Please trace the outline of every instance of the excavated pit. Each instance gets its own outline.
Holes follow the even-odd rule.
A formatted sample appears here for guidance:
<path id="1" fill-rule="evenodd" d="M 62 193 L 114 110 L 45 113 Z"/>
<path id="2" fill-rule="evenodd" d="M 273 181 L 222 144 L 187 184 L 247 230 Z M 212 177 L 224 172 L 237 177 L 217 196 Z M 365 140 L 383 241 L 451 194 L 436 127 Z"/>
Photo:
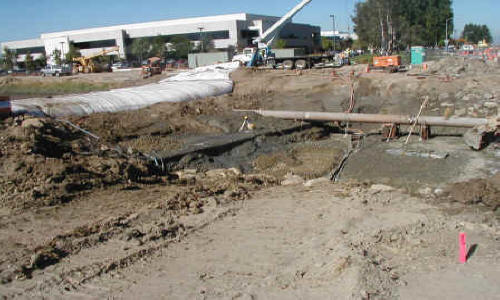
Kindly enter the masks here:
<path id="1" fill-rule="evenodd" d="M 282 71 L 238 70 L 232 75 L 236 83 L 233 94 L 186 103 L 165 103 L 132 112 L 110 113 L 68 118 L 71 122 L 99 136 L 98 142 L 75 129 L 53 120 L 11 118 L 2 122 L 0 156 L 2 198 L 0 204 L 0 241 L 4 246 L 0 252 L 0 294 L 10 296 L 66 295 L 113 282 L 125 291 L 136 274 L 151 274 L 152 268 L 143 269 L 143 262 L 171 259 L 195 252 L 201 244 L 218 252 L 212 241 L 215 235 L 227 239 L 224 231 L 212 233 L 206 241 L 198 242 L 196 232 L 204 232 L 224 218 L 223 229 L 237 229 L 238 211 L 248 209 L 246 200 L 258 193 L 258 199 L 247 213 L 247 223 L 233 236 L 254 243 L 250 232 L 257 234 L 264 250 L 271 244 L 275 253 L 284 253 L 311 242 L 311 253 L 296 259 L 294 269 L 286 270 L 293 279 L 271 278 L 272 284 L 295 282 L 314 276 L 315 268 L 331 267 L 304 258 L 316 258 L 322 245 L 315 243 L 320 236 L 333 245 L 322 249 L 321 255 L 332 254 L 341 260 L 333 268 L 337 279 L 360 277 L 353 285 L 394 295 L 416 265 L 427 275 L 426 263 L 437 269 L 451 266 L 457 229 L 470 226 L 469 230 L 495 230 L 498 218 L 498 176 L 500 165 L 498 144 L 493 144 L 481 151 L 473 151 L 466 146 L 459 135 L 463 129 L 433 128 L 434 137 L 423 143 L 416 134 L 405 147 L 403 138 L 392 141 L 382 140 L 379 125 L 313 123 L 247 116 L 254 130 L 238 132 L 246 115 L 232 109 L 260 109 L 323 111 L 343 111 L 348 107 L 349 90 L 344 79 L 351 69 L 359 73 L 365 68 L 356 66 L 338 70 L 336 76 L 329 70 Z M 482 117 L 496 115 L 499 90 L 495 68 L 483 75 L 458 68 L 460 74 L 445 82 L 434 74 L 430 71 L 422 80 L 405 74 L 363 73 L 355 85 L 356 112 L 417 114 L 423 97 L 431 98 L 425 115 Z M 322 179 L 308 186 L 304 181 L 329 175 L 352 146 L 350 131 L 363 137 L 344 165 L 336 185 Z M 205 270 L 195 276 L 204 286 L 219 275 L 265 283 L 256 269 L 253 274 L 211 273 Z M 484 232 L 482 243 L 490 243 L 491 255 L 494 259 L 494 240 Z M 287 182 L 296 186 L 266 188 Z M 228 240 L 228 253 L 234 254 L 232 240 Z M 224 267 L 237 269 L 224 258 Z M 94 289 L 90 294 L 102 296 L 101 290 Z M 320 269 L 317 283 L 325 279 Z M 259 228 L 258 217 L 267 222 Z M 424 244 L 423 233 L 431 236 Z M 181 249 L 171 256 L 171 248 Z M 284 246 L 282 237 L 291 238 Z M 275 236 L 260 237 L 275 231 Z M 334 261 L 329 255 L 325 261 Z"/>

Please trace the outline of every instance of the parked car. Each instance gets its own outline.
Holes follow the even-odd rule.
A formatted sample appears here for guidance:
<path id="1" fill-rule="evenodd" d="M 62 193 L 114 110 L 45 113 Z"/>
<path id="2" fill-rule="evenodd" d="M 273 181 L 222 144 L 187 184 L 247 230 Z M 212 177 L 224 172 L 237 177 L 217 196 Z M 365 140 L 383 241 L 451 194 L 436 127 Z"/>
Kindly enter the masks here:
<path id="1" fill-rule="evenodd" d="M 131 66 L 126 62 L 118 62 L 114 63 L 111 67 L 112 70 L 123 69 L 128 68 Z"/>
<path id="2" fill-rule="evenodd" d="M 64 75 L 71 75 L 72 73 L 72 71 L 70 67 L 68 66 L 51 65 L 47 65 L 45 68 L 41 69 L 41 75 L 45 77 L 46 76 L 56 76 L 58 77 Z"/>

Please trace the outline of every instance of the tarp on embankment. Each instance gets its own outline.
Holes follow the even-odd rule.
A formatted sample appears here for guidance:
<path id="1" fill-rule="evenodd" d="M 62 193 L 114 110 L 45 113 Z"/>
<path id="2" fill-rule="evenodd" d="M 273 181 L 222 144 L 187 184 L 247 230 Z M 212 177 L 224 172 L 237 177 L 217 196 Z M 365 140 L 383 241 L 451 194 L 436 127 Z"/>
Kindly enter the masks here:
<path id="1" fill-rule="evenodd" d="M 118 89 L 107 91 L 68 95 L 51 98 L 32 98 L 12 101 L 12 110 L 13 114 L 25 113 L 38 115 L 45 114 L 54 117 L 73 115 L 86 115 L 104 112 L 115 112 L 138 109 L 162 102 L 182 102 L 230 93 L 233 88 L 233 83 L 229 76 L 232 71 L 239 67 L 238 63 L 227 63 L 203 67 L 180 73 L 157 83 L 136 87 Z"/>

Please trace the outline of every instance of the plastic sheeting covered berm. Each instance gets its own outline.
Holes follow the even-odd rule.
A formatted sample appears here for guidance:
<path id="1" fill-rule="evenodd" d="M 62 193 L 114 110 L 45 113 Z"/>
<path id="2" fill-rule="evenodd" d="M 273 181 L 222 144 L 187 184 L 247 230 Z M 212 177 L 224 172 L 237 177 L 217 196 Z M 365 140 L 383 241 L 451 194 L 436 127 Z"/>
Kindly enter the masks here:
<path id="1" fill-rule="evenodd" d="M 68 95 L 51 98 L 32 98 L 12 101 L 12 110 L 14 114 L 26 113 L 36 115 L 44 114 L 54 117 L 73 115 L 86 115 L 105 112 L 115 112 L 140 109 L 160 102 L 181 102 L 226 94 L 232 92 L 233 82 L 230 78 L 230 73 L 238 67 L 238 63 L 225 63 L 193 69 L 168 78 L 157 83 L 136 87 L 118 89 L 107 91 Z"/>

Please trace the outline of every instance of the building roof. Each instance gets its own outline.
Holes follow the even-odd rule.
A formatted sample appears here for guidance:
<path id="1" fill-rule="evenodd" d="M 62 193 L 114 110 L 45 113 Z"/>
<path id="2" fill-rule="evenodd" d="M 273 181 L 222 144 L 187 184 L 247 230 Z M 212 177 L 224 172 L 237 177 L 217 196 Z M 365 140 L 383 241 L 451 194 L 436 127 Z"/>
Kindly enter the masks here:
<path id="1" fill-rule="evenodd" d="M 27 48 L 40 47 L 44 46 L 44 44 L 43 40 L 39 39 L 30 39 L 26 40 L 10 41 L 0 43 L 4 48 L 5 46 L 10 48 L 10 45 L 15 45 L 16 48 Z"/>
<path id="2" fill-rule="evenodd" d="M 246 21 L 250 15 L 250 17 L 261 17 L 257 15 L 251 15 L 244 13 L 239 13 L 235 14 L 231 14 L 212 16 L 177 19 L 158 21 L 139 23 L 108 26 L 82 29 L 49 33 L 45 33 L 41 35 L 41 39 L 61 37 L 72 35 L 112 31 L 121 30 L 142 29 L 152 27 L 160 27 L 176 25 L 199 23 L 216 22 L 239 20 Z"/>

